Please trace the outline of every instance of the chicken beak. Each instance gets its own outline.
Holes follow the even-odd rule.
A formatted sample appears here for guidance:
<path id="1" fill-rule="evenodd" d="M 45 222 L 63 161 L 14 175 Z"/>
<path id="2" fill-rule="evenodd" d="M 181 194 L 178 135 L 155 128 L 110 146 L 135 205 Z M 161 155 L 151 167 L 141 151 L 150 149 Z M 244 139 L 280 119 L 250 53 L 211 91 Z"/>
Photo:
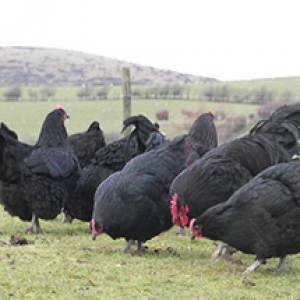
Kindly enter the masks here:
<path id="1" fill-rule="evenodd" d="M 96 238 L 98 234 L 96 233 L 95 232 L 92 236 L 92 240 L 96 240 Z"/>

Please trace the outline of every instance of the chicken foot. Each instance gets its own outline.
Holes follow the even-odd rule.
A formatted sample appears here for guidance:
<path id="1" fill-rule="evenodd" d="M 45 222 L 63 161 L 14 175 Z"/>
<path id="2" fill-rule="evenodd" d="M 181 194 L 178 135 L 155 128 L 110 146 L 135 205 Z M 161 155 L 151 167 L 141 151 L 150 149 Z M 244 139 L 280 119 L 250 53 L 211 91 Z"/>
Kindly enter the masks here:
<path id="1" fill-rule="evenodd" d="M 280 273 L 287 270 L 286 261 L 286 257 L 281 257 L 278 265 L 276 270 L 268 268 L 267 270 L 271 272 L 275 272 L 274 271 L 278 273 Z"/>
<path id="2" fill-rule="evenodd" d="M 227 261 L 237 264 L 241 265 L 242 263 L 243 262 L 239 259 L 232 258 L 234 257 L 232 255 L 235 251 L 235 249 L 223 242 L 220 242 L 216 250 L 212 255 L 211 259 L 214 261 L 218 259 L 222 254 L 223 249 L 226 247 L 226 250 L 223 256 L 223 258 Z"/>
<path id="3" fill-rule="evenodd" d="M 26 230 L 25 233 L 34 233 L 34 225 L 36 228 L 36 233 L 43 233 L 41 228 L 40 225 L 39 220 L 35 213 L 32 214 L 32 219 L 30 225 Z"/>
<path id="4" fill-rule="evenodd" d="M 224 242 L 220 242 L 218 246 L 217 247 L 216 251 L 212 254 L 211 259 L 214 261 L 218 259 L 221 255 L 223 250 L 226 245 Z"/>
<path id="5" fill-rule="evenodd" d="M 286 257 L 281 257 L 276 271 L 278 272 L 276 273 L 279 273 L 283 271 L 286 271 L 287 270 L 286 261 Z"/>

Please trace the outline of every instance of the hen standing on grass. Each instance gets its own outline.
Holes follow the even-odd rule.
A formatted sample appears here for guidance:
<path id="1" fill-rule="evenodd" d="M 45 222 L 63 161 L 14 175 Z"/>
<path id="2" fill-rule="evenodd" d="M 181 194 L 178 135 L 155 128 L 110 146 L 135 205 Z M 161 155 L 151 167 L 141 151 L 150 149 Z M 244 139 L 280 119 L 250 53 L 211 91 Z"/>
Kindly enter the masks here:
<path id="1" fill-rule="evenodd" d="M 169 145 L 164 148 L 145 153 L 133 159 L 125 166 L 123 170 L 110 176 L 100 184 L 95 194 L 95 200 L 91 225 L 93 238 L 102 233 L 107 233 L 112 239 L 122 238 L 126 238 L 127 244 L 122 250 L 123 252 L 127 251 L 135 240 L 138 244 L 138 251 L 142 250 L 142 244 L 148 240 L 171 228 L 172 224 L 171 216 L 169 208 L 169 190 L 171 183 L 177 174 L 185 168 L 187 162 L 191 163 L 196 156 L 191 154 L 197 150 L 198 155 L 202 155 L 208 149 L 216 144 L 216 131 L 213 122 L 213 116 L 210 114 L 204 114 L 197 119 L 193 125 L 203 132 L 202 136 L 192 129 L 190 135 L 185 135 L 177 137 L 171 141 Z M 211 130 L 210 134 L 205 130 Z"/>
<path id="2" fill-rule="evenodd" d="M 170 191 L 173 198 L 171 208 L 174 223 L 181 226 L 186 226 L 191 218 L 195 218 L 201 215 L 207 209 L 217 204 L 225 201 L 238 189 L 259 173 L 270 166 L 283 162 L 288 162 L 297 151 L 299 136 L 300 114 L 300 104 L 285 106 L 275 111 L 268 120 L 259 122 L 251 131 L 251 133 L 243 137 L 224 144 L 210 151 L 181 173 L 174 179 Z M 212 256 L 215 260 L 221 253 L 223 245 L 222 244 Z M 225 258 L 233 259 L 227 251 Z"/>
<path id="3" fill-rule="evenodd" d="M 66 203 L 65 212 L 68 220 L 72 220 L 74 218 L 87 222 L 91 221 L 94 202 L 94 195 L 96 190 L 100 183 L 106 179 L 110 175 L 124 168 L 125 164 L 132 159 L 132 158 L 152 149 L 163 147 L 167 144 L 164 135 L 159 132 L 157 125 L 152 124 L 148 118 L 142 115 L 130 117 L 124 120 L 123 124 L 124 126 L 122 132 L 128 127 L 133 125 L 136 128 L 126 137 L 110 143 L 98 150 L 89 164 L 83 169 L 74 194 Z"/>
<path id="4" fill-rule="evenodd" d="M 300 161 L 288 162 L 269 167 L 238 190 L 225 202 L 212 207 L 206 211 L 195 220 L 191 220 L 191 232 L 198 237 L 205 237 L 215 240 L 220 240 L 230 245 L 243 252 L 256 255 L 256 259 L 255 263 L 245 270 L 244 275 L 252 272 L 269 258 L 276 257 L 280 258 L 280 262 L 277 269 L 279 272 L 286 269 L 285 262 L 286 255 L 300 252 Z"/>
<path id="5" fill-rule="evenodd" d="M 37 232 L 42 232 L 39 223 L 39 219 L 54 219 L 60 212 L 67 198 L 74 189 L 80 174 L 80 167 L 77 158 L 74 153 L 68 142 L 67 133 L 64 122 L 68 116 L 63 108 L 59 107 L 48 114 L 44 122 L 37 142 L 33 147 L 20 142 L 13 136 L 2 126 L 0 132 L 0 136 L 1 188 L 1 203 L 8 212 L 13 216 L 17 216 L 24 221 L 32 220 L 31 224 L 26 232 L 32 232 L 35 224 Z"/>
<path id="6" fill-rule="evenodd" d="M 106 145 L 105 138 L 103 132 L 100 128 L 99 122 L 93 121 L 85 132 L 72 134 L 68 138 L 69 142 L 77 157 L 80 164 L 81 168 L 83 168 L 88 165 L 98 149 L 102 148 Z"/>

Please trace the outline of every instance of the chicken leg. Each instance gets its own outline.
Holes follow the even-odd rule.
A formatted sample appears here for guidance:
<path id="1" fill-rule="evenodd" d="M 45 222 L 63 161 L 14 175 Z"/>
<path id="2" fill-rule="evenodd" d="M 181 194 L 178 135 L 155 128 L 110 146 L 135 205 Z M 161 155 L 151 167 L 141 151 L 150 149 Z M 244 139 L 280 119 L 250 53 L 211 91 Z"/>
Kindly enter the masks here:
<path id="1" fill-rule="evenodd" d="M 121 250 L 122 253 L 126 253 L 129 249 L 134 243 L 135 241 L 132 239 L 131 239 L 127 241 L 127 243 Z"/>
<path id="2" fill-rule="evenodd" d="M 283 271 L 286 271 L 287 270 L 286 263 L 286 257 L 281 257 L 276 271 L 278 272 L 276 273 L 279 273 Z"/>
<path id="3" fill-rule="evenodd" d="M 32 219 L 30 225 L 26 230 L 25 232 L 28 233 L 34 233 L 34 225 L 36 228 L 36 233 L 43 233 L 39 223 L 39 220 L 35 213 L 32 214 Z"/>
<path id="4" fill-rule="evenodd" d="M 244 275 L 248 274 L 252 272 L 256 269 L 262 264 L 266 262 L 265 261 L 264 259 L 257 259 L 254 263 L 243 272 L 243 276 Z"/>

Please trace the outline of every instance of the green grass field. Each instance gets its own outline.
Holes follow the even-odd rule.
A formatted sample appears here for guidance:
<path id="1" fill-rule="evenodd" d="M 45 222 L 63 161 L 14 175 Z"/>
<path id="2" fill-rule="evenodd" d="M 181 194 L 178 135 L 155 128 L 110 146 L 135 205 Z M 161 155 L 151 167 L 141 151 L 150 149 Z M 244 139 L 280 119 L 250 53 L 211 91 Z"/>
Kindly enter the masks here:
<path id="1" fill-rule="evenodd" d="M 0 208 L 0 262 L 1 266 L 0 281 L 0 299 L 18 299 L 22 300 L 37 299 L 86 299 L 97 300 L 101 299 L 174 300 L 186 299 L 195 300 L 243 299 L 247 300 L 284 299 L 300 299 L 300 288 L 298 283 L 300 274 L 300 256 L 296 255 L 288 257 L 288 271 L 278 274 L 268 271 L 267 268 L 276 268 L 278 259 L 270 259 L 267 264 L 262 266 L 253 273 L 246 276 L 241 274 L 254 260 L 253 256 L 235 252 L 235 257 L 243 260 L 243 265 L 232 264 L 221 259 L 215 262 L 210 260 L 210 256 L 215 249 L 215 245 L 212 241 L 204 239 L 191 241 L 188 236 L 176 236 L 178 228 L 174 228 L 147 242 L 148 250 L 143 256 L 134 255 L 133 250 L 125 254 L 121 254 L 119 250 L 125 244 L 124 240 L 113 240 L 104 234 L 93 241 L 87 224 L 76 220 L 71 224 L 61 223 L 62 215 L 53 221 L 42 221 L 41 225 L 44 231 L 43 235 L 25 235 L 24 231 L 28 224 L 10 216 Z M 12 235 L 32 240 L 34 244 L 18 246 L 12 246 L 9 242 Z"/>
<path id="2" fill-rule="evenodd" d="M 169 121 L 159 121 L 162 130 L 169 138 L 187 131 L 181 125 L 186 122 L 186 118 L 180 112 L 181 108 L 195 109 L 199 109 L 204 112 L 210 110 L 223 109 L 230 117 L 242 114 L 256 113 L 258 106 L 252 105 L 208 102 L 181 100 L 138 100 L 134 99 L 132 102 L 132 115 L 140 114 L 145 114 L 153 121 L 155 121 L 155 112 L 159 109 L 169 109 L 170 117 Z M 70 116 L 70 119 L 66 121 L 66 126 L 69 134 L 86 130 L 88 126 L 94 119 L 100 122 L 102 130 L 106 133 L 115 132 L 119 134 L 122 128 L 123 114 L 123 104 L 122 100 L 106 100 L 104 101 L 71 101 L 60 102 L 65 108 Z M 0 121 L 5 123 L 12 129 L 18 133 L 20 140 L 33 143 L 36 140 L 43 121 L 47 113 L 56 107 L 57 102 L 0 102 Z"/>

